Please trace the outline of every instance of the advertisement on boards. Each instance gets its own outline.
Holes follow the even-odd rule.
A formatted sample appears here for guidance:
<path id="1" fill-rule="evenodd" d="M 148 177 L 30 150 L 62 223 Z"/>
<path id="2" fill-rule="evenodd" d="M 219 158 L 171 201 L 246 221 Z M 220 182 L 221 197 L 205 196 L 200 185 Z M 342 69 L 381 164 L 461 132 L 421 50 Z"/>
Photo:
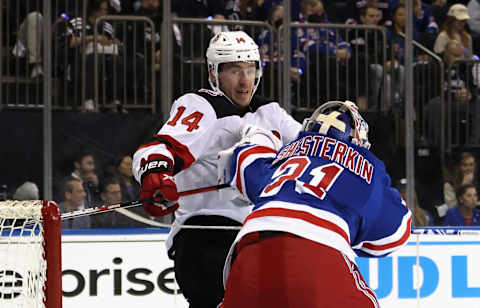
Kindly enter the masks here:
<path id="1" fill-rule="evenodd" d="M 475 232 L 465 232 L 461 234 L 449 234 L 433 232 L 423 232 L 419 234 L 412 234 L 406 246 L 400 250 L 387 257 L 378 259 L 357 258 L 356 261 L 362 274 L 376 294 L 382 306 L 387 308 L 414 307 L 428 308 L 435 307 L 480 308 L 480 234 Z"/>
<path id="2" fill-rule="evenodd" d="M 148 308 L 159 307 L 169 308 L 174 307 L 188 307 L 188 303 L 179 292 L 179 288 L 174 279 L 173 262 L 168 258 L 165 246 L 167 231 L 159 233 L 146 234 L 98 235 L 62 235 L 63 303 L 63 308 L 90 307 L 95 308 L 100 302 L 109 307 L 123 308 L 138 307 Z"/>
<path id="3" fill-rule="evenodd" d="M 172 308 L 187 308 L 188 304 L 175 283 L 172 261 L 168 259 L 165 244 L 168 230 L 154 229 L 137 229 L 127 231 L 123 229 L 99 233 L 93 229 L 87 232 L 69 231 L 62 236 L 63 308 L 90 307 L 114 307 L 119 308 L 137 306 L 147 308 L 153 307 Z M 412 234 L 406 246 L 399 251 L 387 257 L 379 259 L 356 258 L 356 261 L 365 279 L 376 293 L 382 306 L 387 308 L 426 307 L 480 308 L 480 233 L 474 232 L 453 233 L 425 231 Z"/>

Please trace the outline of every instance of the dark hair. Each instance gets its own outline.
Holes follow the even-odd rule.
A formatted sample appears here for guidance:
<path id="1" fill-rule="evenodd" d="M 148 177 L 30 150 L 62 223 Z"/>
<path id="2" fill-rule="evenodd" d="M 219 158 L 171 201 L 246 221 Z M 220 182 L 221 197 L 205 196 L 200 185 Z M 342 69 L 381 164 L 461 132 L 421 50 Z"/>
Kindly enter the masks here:
<path id="1" fill-rule="evenodd" d="M 73 181 L 77 181 L 81 183 L 83 182 L 80 179 L 70 176 L 66 178 L 65 179 L 63 185 L 63 192 L 71 192 L 73 191 L 73 187 L 72 183 Z"/>
<path id="2" fill-rule="evenodd" d="M 95 157 L 93 153 L 89 150 L 83 150 L 79 152 L 75 155 L 74 162 L 76 162 L 81 163 L 84 157 L 88 156 L 92 156 L 94 159 L 95 162 Z"/>
<path id="3" fill-rule="evenodd" d="M 303 13 L 307 5 L 316 5 L 317 3 L 321 3 L 323 6 L 323 2 L 320 0 L 301 0 L 299 4 L 300 9 L 300 13 L 301 12 Z"/>
<path id="4" fill-rule="evenodd" d="M 466 184 L 460 185 L 456 190 L 456 196 L 458 204 L 461 204 L 460 199 L 461 196 L 470 188 L 475 188 L 476 190 L 476 186 L 474 184 L 468 183 Z"/>
<path id="5" fill-rule="evenodd" d="M 476 184 L 477 179 L 476 172 L 477 164 L 477 160 L 475 156 L 472 152 L 465 151 L 458 153 L 456 156 L 456 161 L 453 170 L 451 182 L 452 182 L 455 188 L 456 185 L 456 187 L 460 186 L 463 181 L 463 175 L 460 170 L 461 165 L 463 161 L 469 158 L 473 158 L 474 160 L 475 165 L 474 178 L 474 184 Z"/>
<path id="6" fill-rule="evenodd" d="M 377 10 L 381 10 L 375 5 L 373 4 L 369 4 L 365 6 L 361 8 L 360 7 L 359 16 L 361 16 L 365 17 L 367 13 L 368 9 L 372 8 Z"/>
<path id="7" fill-rule="evenodd" d="M 129 157 L 133 159 L 132 155 L 130 154 L 119 154 L 114 157 L 103 171 L 104 171 L 104 176 L 108 178 L 111 177 L 115 177 L 119 178 L 118 169 L 122 162 L 125 157 Z"/>
<path id="8" fill-rule="evenodd" d="M 112 176 L 112 177 L 107 178 L 103 180 L 101 184 L 101 188 L 100 192 L 106 192 L 109 185 L 117 184 L 121 186 L 120 180 L 116 177 Z"/>
<path id="9" fill-rule="evenodd" d="M 399 3 L 393 7 L 391 11 L 392 12 L 392 16 L 394 16 L 397 10 L 401 8 L 405 8 L 404 9 L 406 8 L 404 4 L 400 3 Z"/>
<path id="10" fill-rule="evenodd" d="M 73 192 L 73 182 L 76 181 L 80 183 L 82 183 L 83 182 L 79 179 L 72 176 L 69 176 L 65 178 L 62 184 L 61 191 L 62 192 L 61 196 L 61 200 L 64 201 L 65 199 L 65 193 L 68 192 Z"/>
<path id="11" fill-rule="evenodd" d="M 273 25 L 272 20 L 274 14 L 278 9 L 283 7 L 283 5 L 279 4 L 277 5 L 273 5 L 268 12 L 268 22 Z"/>
<path id="12" fill-rule="evenodd" d="M 87 11 L 86 9 L 87 16 L 91 16 L 93 12 L 97 11 L 101 8 L 101 4 L 105 2 L 107 3 L 108 7 L 110 7 L 109 1 L 107 0 L 89 0 L 87 3 Z"/>
<path id="13" fill-rule="evenodd" d="M 133 159 L 132 155 L 130 154 L 124 153 L 122 154 L 116 155 L 113 161 L 113 166 L 116 168 L 118 168 L 121 164 L 123 160 L 125 157 L 129 157 Z"/>

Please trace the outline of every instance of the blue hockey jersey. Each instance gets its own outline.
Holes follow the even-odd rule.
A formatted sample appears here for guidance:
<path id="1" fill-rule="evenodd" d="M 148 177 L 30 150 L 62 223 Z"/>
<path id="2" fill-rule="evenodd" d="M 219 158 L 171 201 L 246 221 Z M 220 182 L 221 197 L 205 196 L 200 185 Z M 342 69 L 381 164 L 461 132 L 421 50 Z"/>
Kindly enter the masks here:
<path id="1" fill-rule="evenodd" d="M 391 187 L 390 178 L 385 169 L 384 164 L 367 149 L 320 134 L 308 132 L 301 132 L 296 140 L 286 145 L 278 152 L 266 146 L 249 144 L 237 147 L 234 151 L 230 172 L 231 176 L 230 186 L 234 187 L 254 204 L 253 212 L 245 219 L 244 224 L 235 242 L 236 243 L 247 233 L 264 230 L 275 230 L 289 232 L 339 250 L 353 262 L 355 256 L 382 257 L 404 245 L 410 236 L 411 213 L 397 190 Z M 227 260 L 225 280 L 228 274 L 230 259 Z"/>

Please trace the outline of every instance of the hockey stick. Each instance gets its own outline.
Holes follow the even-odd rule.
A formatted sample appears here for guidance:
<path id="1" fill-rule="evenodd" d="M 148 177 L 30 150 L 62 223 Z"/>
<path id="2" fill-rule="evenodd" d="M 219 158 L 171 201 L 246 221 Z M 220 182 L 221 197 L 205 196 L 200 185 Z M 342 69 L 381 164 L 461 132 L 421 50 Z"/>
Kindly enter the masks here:
<path id="1" fill-rule="evenodd" d="M 107 205 L 79 210 L 62 214 L 60 219 L 63 220 L 85 216 L 108 212 L 119 209 L 125 209 L 138 206 L 145 202 L 150 200 L 135 200 L 111 205 Z M 178 193 L 180 197 L 192 195 L 205 192 L 223 189 L 230 186 L 227 184 L 220 184 L 217 185 L 189 190 Z"/>
<path id="2" fill-rule="evenodd" d="M 169 223 L 164 223 L 149 219 L 140 215 L 122 208 L 115 210 L 118 212 L 132 219 L 150 226 L 164 228 L 171 228 L 173 224 Z M 206 229 L 213 230 L 211 229 L 218 230 L 239 230 L 242 226 L 215 226 L 207 225 L 209 226 L 201 225 L 180 225 L 179 228 L 186 229 Z"/>

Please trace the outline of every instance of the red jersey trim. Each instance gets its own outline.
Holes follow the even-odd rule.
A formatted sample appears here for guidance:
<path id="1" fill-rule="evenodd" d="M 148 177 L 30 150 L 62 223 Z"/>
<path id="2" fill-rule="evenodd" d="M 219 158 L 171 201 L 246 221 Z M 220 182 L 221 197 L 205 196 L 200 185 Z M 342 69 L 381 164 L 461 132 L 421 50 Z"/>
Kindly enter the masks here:
<path id="1" fill-rule="evenodd" d="M 187 168 L 192 165 L 195 160 L 194 156 L 192 155 L 187 146 L 181 143 L 175 139 L 170 136 L 166 135 L 159 135 L 155 135 L 153 138 L 167 141 L 164 142 L 157 140 L 150 142 L 139 147 L 137 151 L 141 149 L 161 144 L 164 144 L 171 153 L 174 158 L 175 162 L 179 159 L 184 163 L 181 164 L 174 164 L 174 168 L 180 168 L 179 170 L 175 170 L 178 172 Z"/>
<path id="2" fill-rule="evenodd" d="M 336 233 L 343 237 L 348 244 L 349 242 L 348 236 L 344 230 L 335 224 L 325 219 L 320 218 L 307 212 L 303 211 L 287 209 L 277 208 L 268 208 L 266 209 L 260 209 L 253 212 L 245 219 L 244 224 L 249 220 L 255 218 L 269 216 L 276 216 L 300 219 Z"/>
<path id="3" fill-rule="evenodd" d="M 385 250 L 403 245 L 409 238 L 411 231 L 411 223 L 412 217 L 410 217 L 407 222 L 407 227 L 404 233 L 400 239 L 391 243 L 382 245 L 375 245 L 371 243 L 367 243 L 369 242 L 363 244 L 362 247 L 372 250 L 381 251 L 381 250 Z"/>
<path id="4" fill-rule="evenodd" d="M 257 145 L 249 148 L 241 152 L 238 156 L 236 170 L 236 186 L 239 191 L 239 192 L 243 194 L 242 180 L 241 173 L 242 169 L 241 167 L 244 161 L 251 155 L 259 154 L 272 153 L 277 153 L 274 149 L 264 146 Z"/>

